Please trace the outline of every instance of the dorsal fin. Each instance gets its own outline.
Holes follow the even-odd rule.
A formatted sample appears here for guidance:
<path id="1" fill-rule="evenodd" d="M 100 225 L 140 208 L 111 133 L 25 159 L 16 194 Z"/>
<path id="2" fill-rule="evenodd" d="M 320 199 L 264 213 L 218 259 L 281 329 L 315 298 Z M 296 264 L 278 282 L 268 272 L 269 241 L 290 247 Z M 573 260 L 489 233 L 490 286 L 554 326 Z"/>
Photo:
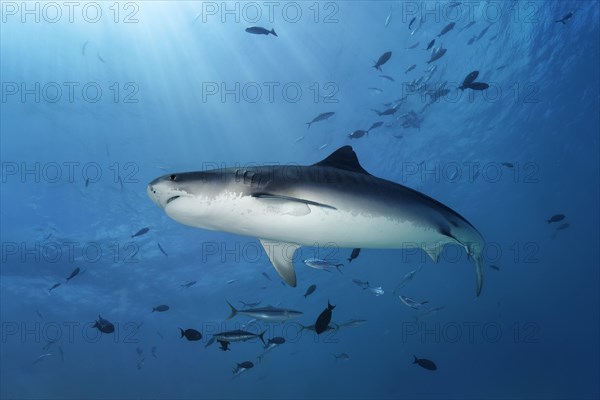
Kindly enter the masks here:
<path id="1" fill-rule="evenodd" d="M 333 152 L 333 153 L 323 160 L 313 165 L 314 166 L 331 167 L 365 174 L 370 175 L 360 164 L 356 154 L 353 150 L 351 146 L 346 145 Z"/>

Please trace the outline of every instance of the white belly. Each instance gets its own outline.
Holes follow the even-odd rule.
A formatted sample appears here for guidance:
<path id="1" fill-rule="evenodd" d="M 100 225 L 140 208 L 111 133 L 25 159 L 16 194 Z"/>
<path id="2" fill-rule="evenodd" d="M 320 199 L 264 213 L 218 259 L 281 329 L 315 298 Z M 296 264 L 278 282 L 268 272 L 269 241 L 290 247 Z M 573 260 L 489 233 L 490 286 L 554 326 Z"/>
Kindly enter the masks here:
<path id="1" fill-rule="evenodd" d="M 373 216 L 367 213 L 353 213 L 296 202 L 271 199 L 259 199 L 246 196 L 223 195 L 214 200 L 192 197 L 178 199 L 165 208 L 166 213 L 176 221 L 190 226 L 207 229 L 224 231 L 246 236 L 310 246 L 332 243 L 339 247 L 350 248 L 393 248 L 418 247 L 438 241 L 441 237 L 434 230 L 415 225 L 408 221 L 403 222 L 380 216 Z"/>

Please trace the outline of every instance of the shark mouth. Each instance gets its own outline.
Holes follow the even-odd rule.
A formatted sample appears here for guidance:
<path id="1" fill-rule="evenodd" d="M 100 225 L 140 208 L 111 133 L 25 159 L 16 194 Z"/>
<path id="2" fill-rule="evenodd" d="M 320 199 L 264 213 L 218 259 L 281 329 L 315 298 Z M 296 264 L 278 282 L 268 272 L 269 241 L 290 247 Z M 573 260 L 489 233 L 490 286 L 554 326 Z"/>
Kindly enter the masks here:
<path id="1" fill-rule="evenodd" d="M 180 197 L 182 196 L 176 195 L 178 196 L 169 197 L 171 198 L 167 199 L 166 204 L 168 204 L 173 201 L 179 198 Z"/>

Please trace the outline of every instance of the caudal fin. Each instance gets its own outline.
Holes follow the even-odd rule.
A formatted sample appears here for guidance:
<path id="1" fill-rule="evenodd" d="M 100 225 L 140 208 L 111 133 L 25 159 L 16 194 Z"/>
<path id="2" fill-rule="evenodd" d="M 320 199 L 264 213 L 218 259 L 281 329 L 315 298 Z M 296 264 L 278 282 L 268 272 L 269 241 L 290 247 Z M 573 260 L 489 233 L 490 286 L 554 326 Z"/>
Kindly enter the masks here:
<path id="1" fill-rule="evenodd" d="M 274 30 L 275 29 L 271 29 L 270 33 L 275 36 L 278 37 L 278 36 Z"/>
<path id="2" fill-rule="evenodd" d="M 266 330 L 264 331 L 260 334 L 258 336 L 262 342 L 262 343 L 266 345 L 266 343 L 264 339 L 264 334 L 268 331 Z"/>
<path id="3" fill-rule="evenodd" d="M 183 338 L 185 335 L 185 333 L 183 329 L 182 328 L 178 328 L 180 329 L 180 336 L 181 334 L 180 338 Z"/>
<path id="4" fill-rule="evenodd" d="M 231 310 L 231 314 L 225 319 L 227 320 L 231 319 L 237 315 L 238 311 L 231 303 L 227 301 L 227 304 L 230 306 Z"/>
<path id="5" fill-rule="evenodd" d="M 418 364 L 419 359 L 413 354 L 414 359 L 413 364 Z"/>

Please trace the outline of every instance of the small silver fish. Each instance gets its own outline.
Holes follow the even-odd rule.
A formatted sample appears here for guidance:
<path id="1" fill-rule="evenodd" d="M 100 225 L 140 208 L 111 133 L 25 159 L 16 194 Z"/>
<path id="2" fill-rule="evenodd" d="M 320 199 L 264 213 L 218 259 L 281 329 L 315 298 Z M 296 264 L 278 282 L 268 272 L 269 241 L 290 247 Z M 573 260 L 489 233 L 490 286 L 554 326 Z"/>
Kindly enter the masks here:
<path id="1" fill-rule="evenodd" d="M 339 268 L 343 266 L 343 264 L 332 262 L 325 260 L 314 258 L 309 258 L 311 259 L 306 259 L 302 262 L 306 265 L 314 269 L 322 270 L 326 271 L 330 271 L 334 268 L 341 272 Z"/>
<path id="2" fill-rule="evenodd" d="M 399 297 L 402 302 L 403 303 L 407 306 L 416 310 L 419 310 L 424 307 L 425 304 L 430 303 L 427 301 L 419 302 L 406 296 L 404 296 L 400 295 Z"/>

